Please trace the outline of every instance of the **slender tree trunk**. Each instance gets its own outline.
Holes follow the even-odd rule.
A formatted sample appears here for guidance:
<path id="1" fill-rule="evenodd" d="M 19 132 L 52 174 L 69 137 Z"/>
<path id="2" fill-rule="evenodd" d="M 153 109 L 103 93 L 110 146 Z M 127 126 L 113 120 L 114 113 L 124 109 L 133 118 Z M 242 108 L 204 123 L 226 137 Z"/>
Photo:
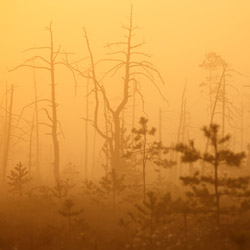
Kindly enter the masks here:
<path id="1" fill-rule="evenodd" d="M 88 127 L 89 111 L 89 81 L 87 81 L 86 92 L 87 93 L 86 98 L 86 112 L 85 129 L 85 154 L 84 163 L 85 175 L 85 179 L 88 179 Z"/>
<path id="2" fill-rule="evenodd" d="M 220 226 L 220 197 L 218 189 L 218 166 L 215 166 L 215 183 L 214 188 L 215 188 L 216 204 L 216 218 L 217 226 Z"/>
<path id="3" fill-rule="evenodd" d="M 34 68 L 33 80 L 34 86 L 35 104 L 35 122 L 36 142 L 36 174 L 39 179 L 40 177 L 40 154 L 39 150 L 40 145 L 39 138 L 39 125 L 38 108 L 38 97 L 37 90 L 36 73 L 35 69 Z"/>
<path id="4" fill-rule="evenodd" d="M 109 167 L 109 152 L 110 152 L 108 140 L 105 140 L 106 147 L 105 156 L 105 173 L 106 177 L 108 175 Z M 105 134 L 108 139 L 109 136 L 108 121 L 107 112 L 107 108 L 105 104 L 104 106 L 105 122 Z"/>
<path id="5" fill-rule="evenodd" d="M 91 176 L 92 174 L 92 181 L 94 179 L 94 175 L 95 165 L 95 154 L 96 140 L 96 130 L 94 130 L 94 136 L 93 143 L 93 147 L 92 162 L 92 171 Z"/>
<path id="6" fill-rule="evenodd" d="M 242 102 L 241 104 L 241 127 L 240 132 L 241 142 L 240 146 L 241 144 L 241 152 L 245 150 L 243 149 L 244 141 L 244 107 Z"/>
<path id="7" fill-rule="evenodd" d="M 5 92 L 5 106 L 4 111 L 5 109 L 4 121 L 3 130 L 2 128 L 1 134 L 0 149 L 3 148 L 4 148 L 4 146 L 6 135 L 7 128 L 8 118 L 8 94 L 7 83 L 6 81 Z"/>
<path id="8" fill-rule="evenodd" d="M 223 86 L 222 101 L 222 137 L 226 136 L 225 135 L 225 116 L 226 100 L 226 85 L 225 76 L 224 74 L 223 81 Z"/>
<path id="9" fill-rule="evenodd" d="M 177 134 L 177 140 L 176 142 L 177 144 L 183 141 L 181 141 L 183 129 L 184 125 L 185 127 L 184 120 L 185 115 L 184 111 L 185 99 L 186 87 L 186 83 L 182 93 L 181 103 L 180 118 Z M 177 178 L 181 175 L 182 169 L 181 162 L 179 162 L 178 152 L 176 152 L 175 155 L 175 161 L 178 163 L 176 167 L 176 178 L 179 179 Z"/>
<path id="10" fill-rule="evenodd" d="M 182 125 L 181 137 L 181 141 L 183 144 L 185 140 L 186 124 L 186 98 L 184 98 L 183 103 L 183 109 L 182 114 L 183 118 Z M 183 172 L 183 165 L 181 161 L 180 164 L 180 172 L 179 176 L 182 176 Z"/>
<path id="11" fill-rule="evenodd" d="M 121 157 L 120 150 L 120 137 L 121 133 L 120 120 L 120 113 L 114 113 L 113 117 L 114 123 L 114 149 L 112 157 L 112 163 L 111 161 L 112 168 L 115 172 L 115 174 L 119 176 L 119 175 L 121 172 L 121 166 L 120 155 Z"/>
<path id="12" fill-rule="evenodd" d="M 113 193 L 113 206 L 115 212 L 116 210 L 116 177 L 115 172 L 112 171 L 112 175 L 113 187 L 112 189 Z"/>
<path id="13" fill-rule="evenodd" d="M 10 145 L 11 134 L 12 126 L 12 119 L 13 101 L 13 96 L 14 92 L 13 85 L 11 85 L 10 100 L 9 107 L 7 115 L 8 119 L 7 120 L 7 126 L 5 142 L 3 153 L 3 170 L 2 175 L 3 173 L 2 179 L 3 177 L 3 182 L 5 182 L 5 179 L 7 171 L 8 165 L 8 161 Z"/>
<path id="14" fill-rule="evenodd" d="M 29 154 L 28 165 L 29 175 L 32 175 L 31 170 L 32 172 L 32 146 L 33 140 L 32 142 L 33 138 L 34 126 L 35 114 L 35 110 L 34 108 L 32 119 L 31 128 L 29 140 Z"/>
<path id="15" fill-rule="evenodd" d="M 209 126 L 210 125 L 213 123 L 214 119 L 214 117 L 218 101 L 219 97 L 219 95 L 221 88 L 222 83 L 224 78 L 226 68 L 225 70 L 225 66 L 223 69 L 222 75 L 221 73 L 220 81 L 219 81 L 217 90 L 215 100 L 213 106 L 211 115 L 210 120 Z M 205 151 L 206 152 L 207 152 L 209 144 L 208 142 L 210 141 L 208 139 L 206 144 Z"/>
<path id="16" fill-rule="evenodd" d="M 220 225 L 220 196 L 218 188 L 219 188 L 218 170 L 218 157 L 217 146 L 215 146 L 215 155 L 214 172 L 214 188 L 215 192 L 216 208 L 216 223 L 219 228 Z"/>
<path id="17" fill-rule="evenodd" d="M 213 103 L 212 98 L 213 94 L 212 87 L 212 71 L 210 68 L 209 73 L 209 94 L 210 108 L 210 116 L 211 116 L 213 108 Z"/>
<path id="18" fill-rule="evenodd" d="M 54 163 L 53 161 L 54 168 L 54 176 L 56 181 L 60 181 L 60 171 L 59 167 L 60 161 L 59 163 L 60 158 L 59 151 L 58 132 L 58 125 L 57 112 L 56 93 L 56 87 L 54 69 L 54 59 L 53 36 L 52 30 L 50 29 L 51 44 L 50 51 L 50 63 L 51 83 L 51 94 L 52 122 L 52 138 L 53 142 L 54 158 Z"/>
<path id="19" fill-rule="evenodd" d="M 129 97 L 129 89 L 130 77 L 130 73 L 131 65 L 130 67 L 131 53 L 131 49 L 132 29 L 133 25 L 132 24 L 132 8 L 131 11 L 130 22 L 130 26 L 128 29 L 129 33 L 127 39 L 128 39 L 127 43 L 126 60 L 125 72 L 124 77 L 123 94 L 123 98 L 117 108 L 113 113 L 114 131 L 114 147 L 111 165 L 113 170 L 115 170 L 116 176 L 118 173 L 118 177 L 119 176 L 121 165 L 121 158 L 120 141 L 121 131 L 120 120 L 120 116 L 128 101 Z"/>
<path id="20" fill-rule="evenodd" d="M 142 168 L 143 172 L 143 199 L 145 202 L 146 198 L 146 159 L 147 161 L 146 157 L 147 159 L 146 152 L 146 142 L 147 144 L 146 131 L 144 135 L 143 148 L 143 153 L 142 164 L 143 170 Z"/>
<path id="21" fill-rule="evenodd" d="M 162 111 L 160 107 L 159 112 L 159 142 L 162 142 Z M 158 175 L 158 179 L 160 191 L 161 191 L 162 187 L 162 169 L 159 165 L 158 172 L 159 170 Z M 160 149 L 158 157 L 161 159 L 161 151 Z"/>
<path id="22" fill-rule="evenodd" d="M 135 83 L 136 85 L 135 81 L 133 87 L 133 92 L 132 107 L 132 122 L 131 137 L 131 147 L 133 150 L 134 146 L 134 135 L 133 130 L 135 127 L 135 113 L 136 97 L 135 95 L 136 91 L 136 87 Z M 132 154 L 131 158 L 132 166 L 135 166 L 136 163 L 134 155 Z"/>

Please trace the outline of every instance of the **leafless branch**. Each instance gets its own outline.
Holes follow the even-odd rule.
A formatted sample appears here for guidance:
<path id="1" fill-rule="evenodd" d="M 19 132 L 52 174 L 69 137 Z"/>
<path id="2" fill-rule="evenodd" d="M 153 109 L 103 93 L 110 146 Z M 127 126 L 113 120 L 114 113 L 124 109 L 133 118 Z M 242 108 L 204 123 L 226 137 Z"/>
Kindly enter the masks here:
<path id="1" fill-rule="evenodd" d="M 60 131 L 64 139 L 65 139 L 64 132 L 63 134 L 62 126 L 60 121 L 57 121 L 59 125 L 60 129 Z"/>
<path id="2" fill-rule="evenodd" d="M 48 110 L 45 108 L 42 109 L 45 111 L 45 112 L 49 120 L 53 123 L 53 119 L 52 118 L 49 114 Z"/>
<path id="3" fill-rule="evenodd" d="M 31 50 L 35 50 L 46 49 L 51 49 L 51 48 L 47 46 L 48 47 L 44 46 L 45 47 L 35 47 L 26 49 L 21 52 L 26 52 Z"/>

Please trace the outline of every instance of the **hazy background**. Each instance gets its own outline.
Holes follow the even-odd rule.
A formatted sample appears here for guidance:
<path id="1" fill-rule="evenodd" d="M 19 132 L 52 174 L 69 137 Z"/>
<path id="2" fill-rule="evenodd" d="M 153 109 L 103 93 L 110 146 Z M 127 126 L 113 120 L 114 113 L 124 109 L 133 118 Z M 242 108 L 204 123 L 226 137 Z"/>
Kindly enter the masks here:
<path id="1" fill-rule="evenodd" d="M 250 14 L 250 1 L 220 0 L 203 1 L 199 0 L 153 0 L 134 0 L 133 4 L 134 8 L 134 23 L 139 26 L 137 42 L 146 41 L 145 52 L 151 55 L 153 62 L 164 78 L 165 86 L 160 87 L 169 104 L 165 103 L 159 96 L 156 90 L 146 83 L 144 89 L 146 109 L 151 125 L 158 126 L 158 111 L 161 106 L 163 118 L 163 140 L 169 143 L 176 140 L 177 127 L 179 119 L 180 101 L 184 85 L 187 80 L 187 106 L 191 116 L 190 127 L 190 137 L 195 137 L 200 131 L 200 127 L 208 123 L 206 101 L 206 94 L 201 92 L 199 85 L 204 80 L 205 74 L 199 66 L 208 52 L 215 52 L 223 57 L 233 68 L 242 74 L 235 74 L 231 81 L 239 90 L 239 94 L 235 94 L 234 98 L 236 103 L 244 102 L 248 109 L 249 103 L 248 94 L 250 90 L 242 86 L 250 85 Z M 82 30 L 83 26 L 87 29 L 90 41 L 96 60 L 104 57 L 106 51 L 103 47 L 107 43 L 122 40 L 123 32 L 120 27 L 128 22 L 131 1 L 125 0 L 44 0 L 40 1 L 26 0 L 0 0 L 0 95 L 4 93 L 6 81 L 16 86 L 15 93 L 14 107 L 15 113 L 19 113 L 23 106 L 33 101 L 32 70 L 28 69 L 19 70 L 13 73 L 8 73 L 8 69 L 13 68 L 35 53 L 22 53 L 25 49 L 36 46 L 45 46 L 49 44 L 49 34 L 45 29 L 52 20 L 53 24 L 55 46 L 61 45 L 66 51 L 76 53 L 75 58 L 82 58 L 86 56 L 86 48 Z M 59 67 L 56 76 L 59 107 L 58 111 L 66 139 L 60 138 L 63 165 L 70 161 L 80 166 L 83 162 L 84 142 L 84 121 L 80 118 L 84 117 L 84 97 L 86 93 L 86 81 L 82 80 L 78 82 L 77 97 L 74 92 L 74 82 L 70 73 L 65 68 Z M 50 90 L 48 84 L 49 78 L 48 72 L 38 71 L 37 76 L 39 98 L 50 97 Z M 43 153 L 44 162 L 52 161 L 52 154 L 51 137 L 44 135 L 48 130 L 44 127 L 41 131 L 41 149 Z M 15 154 L 21 154 L 24 159 L 27 155 L 21 152 L 26 150 L 27 146 L 24 142 L 13 149 Z M 101 143 L 98 138 L 95 158 L 97 162 Z M 90 139 L 90 164 L 92 164 L 92 146 L 93 130 Z M 141 111 L 141 106 L 138 99 L 138 119 Z M 245 139 L 245 146 L 249 138 L 246 130 Z M 250 123 L 249 116 L 247 112 L 246 123 Z M 110 93 L 115 100 L 116 93 Z M 47 118 L 43 114 L 41 119 Z M 17 160 L 13 158 L 13 164 Z"/>

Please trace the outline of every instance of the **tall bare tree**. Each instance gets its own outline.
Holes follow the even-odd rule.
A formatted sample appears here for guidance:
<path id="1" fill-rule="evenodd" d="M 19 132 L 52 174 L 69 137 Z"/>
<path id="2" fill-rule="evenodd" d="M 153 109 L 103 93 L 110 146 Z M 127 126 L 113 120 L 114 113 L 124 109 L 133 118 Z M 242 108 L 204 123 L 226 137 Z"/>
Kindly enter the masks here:
<path id="1" fill-rule="evenodd" d="M 95 104 L 94 117 L 92 123 L 97 132 L 107 143 L 111 157 L 110 162 L 111 168 L 118 176 L 123 172 L 122 164 L 122 148 L 121 144 L 122 136 L 122 113 L 125 109 L 130 99 L 134 92 L 133 84 L 139 84 L 142 79 L 150 81 L 158 90 L 162 96 L 161 92 L 154 77 L 157 76 L 160 82 L 164 83 L 160 74 L 156 68 L 145 58 L 151 57 L 139 50 L 144 43 L 135 43 L 134 40 L 135 30 L 138 28 L 133 25 L 133 16 L 132 5 L 131 9 L 129 25 L 121 27 L 126 31 L 125 41 L 117 42 L 108 44 L 107 48 L 111 49 L 114 47 L 119 48 L 109 53 L 113 57 L 111 58 L 95 61 L 94 55 L 91 48 L 89 39 L 86 30 L 83 29 L 90 61 L 90 68 L 88 72 L 79 70 L 77 66 L 69 65 L 84 78 L 91 79 L 93 83 L 93 90 L 95 98 Z M 122 81 L 115 84 L 121 86 L 122 90 L 122 95 L 120 100 L 115 104 L 111 103 L 111 99 L 107 93 L 104 82 L 109 80 L 115 75 Z M 100 77 L 97 74 L 97 65 L 101 64 L 102 62 L 107 66 L 112 65 L 106 73 Z M 100 120 L 108 120 L 108 134 Z M 101 107 L 102 103 L 106 108 L 106 114 L 103 114 Z"/>
<path id="2" fill-rule="evenodd" d="M 10 94 L 10 98 L 8 110 L 6 105 L 6 120 L 4 136 L 4 140 L 3 155 L 2 171 L 2 175 L 3 181 L 5 181 L 8 165 L 8 160 L 10 147 L 10 143 L 12 130 L 12 120 L 13 104 L 13 100 L 14 90 L 13 85 L 11 85 Z M 7 100 L 7 91 L 6 94 L 6 104 L 8 103 Z"/>
<path id="3" fill-rule="evenodd" d="M 223 60 L 221 56 L 220 56 L 215 53 L 210 53 L 206 55 L 206 56 L 200 67 L 205 70 L 209 72 L 205 83 L 202 83 L 203 87 L 205 84 L 208 88 L 209 94 L 209 106 L 210 124 L 214 123 L 215 116 L 217 113 L 221 114 L 222 136 L 224 136 L 225 132 L 226 107 L 229 103 L 227 99 L 226 86 L 227 86 L 226 81 L 226 77 L 229 76 L 229 65 Z M 221 108 L 220 106 L 221 103 Z"/>
<path id="4" fill-rule="evenodd" d="M 54 175 L 55 181 L 60 181 L 60 152 L 58 136 L 59 132 L 63 132 L 61 130 L 60 124 L 58 120 L 57 109 L 58 105 L 56 101 L 56 93 L 55 70 L 55 65 L 68 65 L 62 61 L 57 61 L 57 57 L 61 54 L 66 55 L 68 53 L 61 51 L 61 46 L 58 47 L 58 49 L 55 49 L 53 33 L 52 26 L 51 22 L 49 26 L 45 29 L 49 31 L 50 37 L 50 41 L 49 46 L 37 47 L 27 49 L 26 51 L 31 51 L 35 50 L 37 51 L 42 50 L 50 52 L 48 58 L 38 55 L 33 56 L 24 61 L 23 63 L 11 70 L 12 71 L 23 67 L 27 67 L 35 69 L 42 69 L 48 71 L 50 75 L 51 97 L 50 96 L 51 112 L 44 108 L 44 110 L 48 118 L 49 123 L 43 123 L 51 129 L 51 133 L 53 145 L 54 158 L 53 165 Z M 42 65 L 34 65 L 34 60 L 38 61 Z"/>

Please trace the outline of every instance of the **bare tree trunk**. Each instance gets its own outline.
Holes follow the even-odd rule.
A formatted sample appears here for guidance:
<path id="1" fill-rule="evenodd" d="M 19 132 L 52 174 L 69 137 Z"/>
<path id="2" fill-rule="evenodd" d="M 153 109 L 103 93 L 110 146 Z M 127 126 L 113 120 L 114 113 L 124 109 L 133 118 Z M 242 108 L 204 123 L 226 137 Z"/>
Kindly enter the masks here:
<path id="1" fill-rule="evenodd" d="M 225 135 L 225 114 L 226 98 L 226 86 L 225 73 L 223 79 L 223 80 L 222 101 L 222 137 L 226 136 Z"/>
<path id="2" fill-rule="evenodd" d="M 67 53 L 60 50 L 60 45 L 56 51 L 54 51 L 52 23 L 47 28 L 50 34 L 50 45 L 47 47 L 36 47 L 27 49 L 28 51 L 33 50 L 49 50 L 49 59 L 39 55 L 32 56 L 32 57 L 26 60 L 22 64 L 9 71 L 13 71 L 17 69 L 22 67 L 26 67 L 36 69 L 40 69 L 45 70 L 50 73 L 51 97 L 49 101 L 51 105 L 51 115 L 46 108 L 44 110 L 48 118 L 50 124 L 44 122 L 43 124 L 48 126 L 51 130 L 52 141 L 53 145 L 53 155 L 54 157 L 53 162 L 53 166 L 54 178 L 56 182 L 60 180 L 60 154 L 58 136 L 58 124 L 60 125 L 57 118 L 57 112 L 56 93 L 55 70 L 55 65 L 63 65 L 70 69 L 72 73 L 74 73 L 71 67 L 64 61 L 62 62 L 56 61 L 57 56 L 61 54 L 66 55 L 67 59 Z M 36 105 L 36 119 L 37 127 L 36 131 L 37 135 L 37 158 L 39 154 L 38 123 L 38 111 Z M 29 62 L 34 61 L 34 60 L 38 60 L 42 62 L 44 66 L 35 65 Z M 34 83 L 36 104 L 38 103 L 37 96 L 36 85 Z"/>
<path id="3" fill-rule="evenodd" d="M 5 140 L 3 154 L 3 170 L 2 174 L 3 182 L 5 182 L 5 179 L 7 171 L 8 165 L 8 161 L 10 145 L 11 134 L 12 126 L 12 119 L 13 101 L 13 96 L 14 92 L 13 85 L 11 85 L 10 99 L 9 108 L 7 114 L 6 114 L 8 118 L 7 121 L 7 127 Z M 7 99 L 7 96 L 6 97 Z"/>
<path id="4" fill-rule="evenodd" d="M 125 56 L 122 60 L 111 58 L 110 61 L 113 62 L 118 63 L 105 73 L 104 77 L 99 81 L 96 74 L 96 65 L 87 34 L 86 29 L 84 32 L 91 63 L 89 76 L 75 68 L 73 69 L 85 78 L 90 78 L 93 82 L 94 86 L 95 104 L 94 119 L 93 124 L 96 130 L 101 137 L 106 140 L 109 146 L 110 154 L 110 161 L 111 169 L 118 178 L 121 172 L 122 165 L 121 128 L 121 116 L 124 109 L 125 109 L 131 95 L 132 82 L 136 81 L 137 76 L 142 76 L 157 86 L 152 75 L 156 74 L 163 84 L 164 83 L 160 74 L 153 66 L 152 63 L 146 60 L 140 61 L 142 60 L 131 59 L 132 56 L 139 55 L 148 57 L 148 55 L 136 50 L 144 43 L 132 44 L 133 33 L 136 27 L 133 26 L 132 20 L 133 14 L 131 5 L 130 21 L 128 27 L 123 27 L 127 31 L 126 40 L 127 41 L 108 44 L 109 47 L 124 45 L 125 46 L 124 50 L 119 50 L 110 54 L 121 54 Z M 116 74 L 116 72 L 122 68 L 124 69 L 122 85 L 122 97 L 118 105 L 114 109 L 112 106 L 110 100 L 106 94 L 105 88 L 103 84 L 105 77 L 112 73 Z M 99 124 L 100 106 L 100 101 L 101 97 L 104 101 L 104 104 L 107 108 L 107 112 L 109 116 L 109 121 L 111 124 L 110 134 L 108 136 L 101 128 Z M 109 60 L 102 60 L 100 62 L 109 61 Z M 161 91 L 157 88 L 162 97 Z"/>
<path id="5" fill-rule="evenodd" d="M 136 101 L 136 95 L 135 97 L 136 89 L 136 84 L 134 80 L 133 91 L 132 107 L 132 122 L 131 137 L 131 147 L 133 150 L 134 146 L 134 136 L 133 129 L 135 126 L 135 113 L 136 107 L 135 109 Z M 132 154 L 131 158 L 131 162 L 132 166 L 135 166 L 136 163 L 134 155 Z"/>
<path id="6" fill-rule="evenodd" d="M 223 67 L 223 71 L 221 75 L 220 80 L 218 84 L 218 86 L 215 99 L 213 106 L 211 115 L 210 120 L 209 126 L 210 125 L 213 123 L 213 122 L 216 109 L 219 97 L 219 95 L 222 83 L 224 78 L 226 68 L 225 70 L 225 67 Z M 208 139 L 206 144 L 205 151 L 206 152 L 207 152 L 209 144 L 208 146 Z"/>
<path id="7" fill-rule="evenodd" d="M 220 225 L 220 196 L 218 188 L 219 188 L 218 170 L 219 163 L 217 162 L 219 161 L 218 156 L 217 145 L 214 145 L 215 156 L 214 169 L 214 186 L 215 194 L 216 210 L 216 221 L 218 228 Z"/>
<path id="8" fill-rule="evenodd" d="M 50 67 L 51 87 L 51 99 L 52 117 L 52 121 L 51 119 L 52 125 L 52 139 L 53 143 L 54 159 L 53 166 L 54 164 L 54 175 L 56 182 L 60 180 L 60 172 L 59 167 L 60 161 L 59 163 L 60 158 L 58 137 L 58 125 L 57 112 L 56 93 L 56 89 L 55 76 L 54 71 L 55 73 L 54 66 L 54 50 L 53 37 L 53 33 L 50 25 L 49 32 L 50 30 Z"/>
<path id="9" fill-rule="evenodd" d="M 33 77 L 34 88 L 35 102 L 35 124 L 36 142 L 36 175 L 40 180 L 40 154 L 39 149 L 40 145 L 39 138 L 39 125 L 38 108 L 38 96 L 37 89 L 36 74 L 35 67 L 33 70 Z"/>
<path id="10" fill-rule="evenodd" d="M 120 121 L 120 114 L 118 113 L 113 116 L 114 122 L 114 149 L 113 156 L 112 167 L 115 171 L 115 173 L 119 175 L 119 174 L 121 171 L 120 150 L 121 152 L 120 141 L 121 132 Z"/>
<path id="11" fill-rule="evenodd" d="M 210 115 L 211 117 L 213 107 L 213 103 L 212 98 L 213 94 L 212 87 L 212 71 L 210 68 L 209 73 L 209 84 L 208 82 L 209 86 L 209 94 L 210 108 Z"/>
<path id="12" fill-rule="evenodd" d="M 31 128 L 29 140 L 29 152 L 28 163 L 28 167 L 29 175 L 32 175 L 31 170 L 32 172 L 32 145 L 33 141 L 31 140 L 33 140 L 34 124 L 35 116 L 35 112 L 36 112 L 34 108 L 32 119 Z"/>
<path id="13" fill-rule="evenodd" d="M 85 109 L 86 113 L 85 128 L 85 154 L 84 163 L 85 175 L 85 179 L 88 179 L 88 127 L 89 111 L 89 80 L 87 81 L 86 90 L 86 111 Z"/>
<path id="14" fill-rule="evenodd" d="M 109 149 L 109 145 L 108 140 L 105 140 L 106 149 L 105 154 L 105 175 L 108 176 L 109 166 L 109 162 L 110 158 L 109 154 L 110 150 Z M 104 105 L 104 109 L 105 121 L 105 134 L 108 139 L 109 136 L 108 120 L 107 113 L 107 109 L 106 105 Z M 95 132 L 96 134 L 96 131 Z"/>
<path id="15" fill-rule="evenodd" d="M 143 199 L 145 202 L 146 198 L 146 167 L 147 155 L 146 151 L 147 139 L 146 132 L 145 132 L 143 140 L 143 144 L 142 159 L 142 168 L 143 184 Z"/>
<path id="16" fill-rule="evenodd" d="M 3 97 L 3 99 L 1 103 L 1 107 L 4 99 L 4 96 L 5 96 L 5 109 L 4 107 L 5 112 L 3 126 L 1 133 L 0 145 L 0 149 L 4 146 L 4 142 L 6 133 L 5 134 L 7 126 L 8 111 L 7 113 L 8 105 L 8 98 L 7 94 L 8 96 L 7 92 L 8 94 L 7 87 L 7 81 L 6 83 L 5 90 L 5 94 Z"/>
<path id="17" fill-rule="evenodd" d="M 186 124 L 186 114 L 187 116 L 186 111 L 186 98 L 184 98 L 183 109 L 182 113 L 183 117 L 182 129 L 181 134 L 181 141 L 183 144 L 185 140 Z M 181 161 L 180 163 L 180 176 L 182 176 L 183 172 L 183 165 Z"/>
<path id="18" fill-rule="evenodd" d="M 160 107 L 159 110 L 159 142 L 162 142 L 162 111 Z M 158 179 L 160 191 L 161 191 L 162 187 L 162 169 L 159 165 L 158 172 L 159 170 L 158 175 Z M 160 149 L 158 157 L 161 159 L 161 151 Z"/>
<path id="19" fill-rule="evenodd" d="M 92 181 L 94 179 L 94 175 L 95 163 L 95 154 L 96 140 L 96 129 L 94 132 L 93 147 L 92 162 Z"/>
<path id="20" fill-rule="evenodd" d="M 241 152 L 245 150 L 243 149 L 244 141 L 244 107 L 242 102 L 241 104 L 241 127 L 240 132 L 241 142 L 240 146 L 241 144 Z"/>
<path id="21" fill-rule="evenodd" d="M 184 122 L 185 116 L 186 115 L 184 110 L 185 108 L 185 104 L 186 86 L 187 85 L 185 82 L 185 86 L 182 93 L 181 103 L 180 118 L 177 134 L 177 140 L 176 142 L 177 144 L 184 141 L 181 141 L 182 138 L 183 128 L 185 126 Z M 181 175 L 182 169 L 181 164 L 183 164 L 179 161 L 178 152 L 175 152 L 175 161 L 177 162 L 176 177 L 174 177 L 178 179 L 179 175 L 180 175 Z M 179 174 L 177 173 L 179 172 Z M 179 168 L 179 171 L 178 170 Z"/>

